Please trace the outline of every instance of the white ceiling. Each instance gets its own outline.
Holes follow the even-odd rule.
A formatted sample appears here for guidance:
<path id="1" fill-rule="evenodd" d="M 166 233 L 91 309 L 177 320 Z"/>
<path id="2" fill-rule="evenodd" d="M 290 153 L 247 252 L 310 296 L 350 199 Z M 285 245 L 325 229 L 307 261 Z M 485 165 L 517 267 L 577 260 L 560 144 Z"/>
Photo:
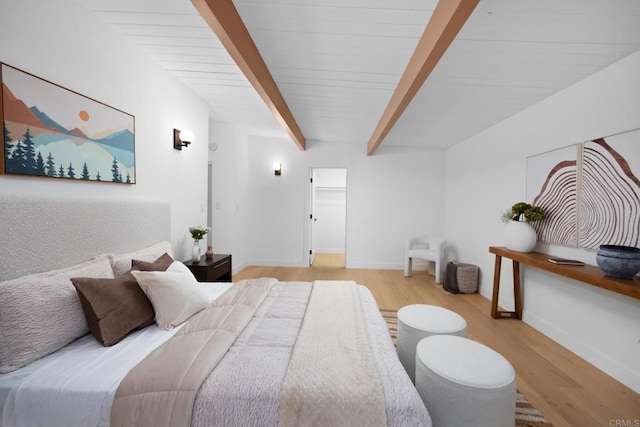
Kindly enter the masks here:
<path id="1" fill-rule="evenodd" d="M 640 0 L 482 0 L 442 59 L 382 144 L 447 148 L 640 49 Z M 304 135 L 309 140 L 350 142 L 361 145 L 363 152 L 436 5 L 437 0 L 234 0 L 237 9 Z M 210 103 L 213 118 L 240 124 L 264 134 L 286 135 L 212 31 L 188 0 L 78 0 Z"/>

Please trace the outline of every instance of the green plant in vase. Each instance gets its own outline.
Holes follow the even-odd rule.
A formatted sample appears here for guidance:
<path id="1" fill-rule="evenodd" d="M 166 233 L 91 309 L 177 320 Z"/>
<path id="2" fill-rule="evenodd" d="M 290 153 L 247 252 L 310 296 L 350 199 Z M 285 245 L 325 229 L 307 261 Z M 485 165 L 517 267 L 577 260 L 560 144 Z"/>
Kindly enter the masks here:
<path id="1" fill-rule="evenodd" d="M 193 239 L 198 241 L 204 238 L 205 235 L 212 230 L 208 227 L 196 226 L 192 227 L 189 227 L 189 231 Z"/>
<path id="2" fill-rule="evenodd" d="M 502 221 L 506 223 L 505 232 L 505 244 L 508 249 L 520 252 L 529 252 L 533 250 L 537 241 L 537 233 L 531 224 L 546 219 L 546 213 L 542 207 L 533 205 L 525 202 L 519 202 L 514 204 L 511 208 L 503 212 L 502 217 Z"/>
<path id="3" fill-rule="evenodd" d="M 531 224 L 535 222 L 544 220 L 546 216 L 544 209 L 541 207 L 524 202 L 518 202 L 513 205 L 511 209 L 508 209 L 503 213 L 502 218 L 503 222 L 507 223 L 510 221 L 523 221 L 529 224 Z"/>
<path id="4" fill-rule="evenodd" d="M 198 226 L 189 227 L 190 234 L 194 241 L 194 245 L 192 251 L 192 262 L 196 263 L 200 261 L 200 240 L 202 240 L 207 233 L 212 230 L 208 227 Z"/>

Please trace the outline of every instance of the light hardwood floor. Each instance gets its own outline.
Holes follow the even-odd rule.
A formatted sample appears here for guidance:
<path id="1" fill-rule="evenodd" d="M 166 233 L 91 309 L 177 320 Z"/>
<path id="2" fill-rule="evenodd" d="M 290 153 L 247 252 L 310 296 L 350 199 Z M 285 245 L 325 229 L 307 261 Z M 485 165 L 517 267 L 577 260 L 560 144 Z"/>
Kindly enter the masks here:
<path id="1" fill-rule="evenodd" d="M 315 256 L 314 261 L 311 267 L 316 268 L 339 267 L 345 267 L 345 253 L 316 253 Z"/>
<path id="2" fill-rule="evenodd" d="M 368 287 L 374 295 L 381 309 L 396 310 L 405 305 L 417 303 L 432 304 L 448 308 L 462 315 L 467 320 L 469 337 L 485 344 L 499 352 L 511 362 L 517 372 L 517 387 L 544 416 L 557 427 L 569 426 L 584 427 L 592 426 L 605 427 L 640 426 L 640 395 L 609 376 L 568 350 L 521 321 L 510 319 L 491 319 L 490 314 L 490 302 L 480 294 L 454 295 L 443 290 L 442 286 L 435 284 L 432 276 L 423 271 L 416 271 L 411 278 L 405 278 L 400 270 L 388 270 L 324 268 L 247 267 L 233 277 L 234 281 L 259 277 L 273 277 L 282 281 L 353 280 Z"/>

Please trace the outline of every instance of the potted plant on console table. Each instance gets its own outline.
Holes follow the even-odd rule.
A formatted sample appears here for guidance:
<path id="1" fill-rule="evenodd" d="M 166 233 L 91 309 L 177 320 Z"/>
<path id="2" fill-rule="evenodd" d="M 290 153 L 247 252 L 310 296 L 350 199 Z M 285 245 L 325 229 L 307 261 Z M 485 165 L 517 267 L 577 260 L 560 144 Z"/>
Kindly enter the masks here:
<path id="1" fill-rule="evenodd" d="M 523 202 L 518 202 L 513 205 L 511 209 L 507 209 L 502 216 L 503 222 L 507 223 L 505 230 L 505 245 L 508 249 L 519 252 L 531 252 L 535 246 L 537 241 L 537 235 L 536 231 L 531 224 L 545 219 L 545 212 L 541 207 Z"/>

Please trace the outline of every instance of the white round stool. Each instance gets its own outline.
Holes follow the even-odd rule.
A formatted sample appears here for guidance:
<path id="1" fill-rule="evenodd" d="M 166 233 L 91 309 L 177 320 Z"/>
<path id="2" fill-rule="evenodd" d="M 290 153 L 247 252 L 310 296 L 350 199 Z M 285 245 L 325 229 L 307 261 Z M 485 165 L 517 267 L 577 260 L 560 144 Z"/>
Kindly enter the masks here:
<path id="1" fill-rule="evenodd" d="M 463 317 L 452 311 L 445 308 L 431 305 L 419 304 L 415 304 L 402 307 L 397 314 L 398 323 L 397 342 L 397 349 L 399 358 L 412 381 L 415 381 L 415 373 L 416 347 L 419 341 L 424 338 L 433 335 L 449 334 L 466 337 L 466 322 Z"/>
<path id="2" fill-rule="evenodd" d="M 419 342 L 416 351 L 416 387 L 432 419 L 434 427 L 442 426 L 451 427 L 462 426 L 513 427 L 515 422 L 516 389 L 515 372 L 511 364 L 501 355 L 490 348 L 473 340 L 454 336 L 430 336 Z"/>

